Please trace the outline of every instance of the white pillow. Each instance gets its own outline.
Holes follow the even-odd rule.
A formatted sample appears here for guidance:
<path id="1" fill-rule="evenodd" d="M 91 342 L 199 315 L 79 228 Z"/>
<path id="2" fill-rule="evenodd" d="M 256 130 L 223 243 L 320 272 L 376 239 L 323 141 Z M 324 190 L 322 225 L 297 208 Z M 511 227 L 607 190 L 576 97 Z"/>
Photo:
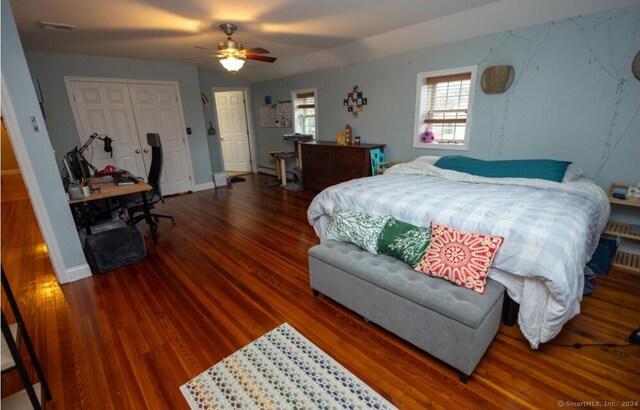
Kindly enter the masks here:
<path id="1" fill-rule="evenodd" d="M 571 182 L 576 181 L 581 177 L 583 173 L 582 169 L 578 167 L 573 164 L 570 164 L 567 168 L 564 175 L 562 182 L 563 183 Z"/>
<path id="2" fill-rule="evenodd" d="M 442 157 L 438 156 L 422 156 L 417 158 L 414 160 L 426 163 L 430 165 L 433 165 Z"/>

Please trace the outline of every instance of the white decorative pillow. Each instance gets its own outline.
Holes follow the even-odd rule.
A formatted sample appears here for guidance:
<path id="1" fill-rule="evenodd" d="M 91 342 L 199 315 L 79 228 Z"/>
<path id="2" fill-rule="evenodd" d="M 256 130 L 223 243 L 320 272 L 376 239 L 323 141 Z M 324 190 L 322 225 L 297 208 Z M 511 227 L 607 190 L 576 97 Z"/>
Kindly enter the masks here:
<path id="1" fill-rule="evenodd" d="M 375 255 L 378 255 L 378 241 L 384 227 L 390 218 L 390 216 L 377 216 L 355 211 L 346 210 L 337 205 L 333 209 L 333 218 L 326 231 L 326 238 L 335 240 L 352 243 L 362 248 Z"/>
<path id="2" fill-rule="evenodd" d="M 570 164 L 567 168 L 566 170 L 562 181 L 563 183 L 576 181 L 582 176 L 583 172 L 583 170 L 573 164 Z"/>
<path id="3" fill-rule="evenodd" d="M 428 164 L 431 165 L 433 165 L 442 157 L 438 156 L 421 156 L 417 158 L 416 157 L 415 161 L 423 162 Z"/>

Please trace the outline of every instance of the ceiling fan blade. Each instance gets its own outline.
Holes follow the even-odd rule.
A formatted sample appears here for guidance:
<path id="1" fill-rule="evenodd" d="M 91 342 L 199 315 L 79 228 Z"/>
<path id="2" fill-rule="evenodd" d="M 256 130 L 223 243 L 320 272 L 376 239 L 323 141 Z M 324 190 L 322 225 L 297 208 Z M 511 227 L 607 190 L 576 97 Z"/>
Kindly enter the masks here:
<path id="1" fill-rule="evenodd" d="M 206 50 L 217 51 L 219 50 L 205 47 L 198 46 L 194 46 L 194 48 Z"/>
<path id="2" fill-rule="evenodd" d="M 247 54 L 249 55 L 246 55 L 246 59 L 248 59 L 265 62 L 272 63 L 276 61 L 278 59 L 275 57 L 263 56 L 251 54 Z"/>
<path id="3" fill-rule="evenodd" d="M 267 50 L 261 47 L 255 47 L 257 48 L 253 48 L 245 50 L 247 54 L 270 54 L 270 51 Z"/>
<path id="4" fill-rule="evenodd" d="M 198 56 L 182 58 L 180 60 L 186 61 L 191 60 L 201 59 L 213 57 L 214 56 L 203 55 L 205 56 Z"/>
<path id="5" fill-rule="evenodd" d="M 217 58 L 224 57 L 224 55 L 218 54 L 210 54 L 212 55 L 207 55 L 197 56 L 191 57 L 181 58 L 181 60 L 188 60 L 205 59 L 209 58 L 209 59 L 213 58 Z"/>

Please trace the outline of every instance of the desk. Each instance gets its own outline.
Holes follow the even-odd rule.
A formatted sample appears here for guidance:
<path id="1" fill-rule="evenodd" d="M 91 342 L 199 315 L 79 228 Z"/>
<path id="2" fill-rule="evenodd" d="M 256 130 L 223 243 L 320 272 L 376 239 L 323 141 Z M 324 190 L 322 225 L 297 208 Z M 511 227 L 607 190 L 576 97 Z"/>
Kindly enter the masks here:
<path id="1" fill-rule="evenodd" d="M 91 234 L 84 204 L 97 200 L 133 194 L 139 192 L 143 200 L 143 207 L 146 221 L 149 226 L 154 244 L 157 244 L 157 233 L 153 226 L 147 197 L 144 192 L 154 189 L 151 185 L 142 181 L 136 184 L 119 186 L 112 180 L 104 181 L 102 176 L 88 178 L 87 183 L 95 190 L 91 195 L 76 199 L 70 199 L 68 203 L 72 206 L 79 206 L 81 211 L 83 222 L 87 235 Z"/>

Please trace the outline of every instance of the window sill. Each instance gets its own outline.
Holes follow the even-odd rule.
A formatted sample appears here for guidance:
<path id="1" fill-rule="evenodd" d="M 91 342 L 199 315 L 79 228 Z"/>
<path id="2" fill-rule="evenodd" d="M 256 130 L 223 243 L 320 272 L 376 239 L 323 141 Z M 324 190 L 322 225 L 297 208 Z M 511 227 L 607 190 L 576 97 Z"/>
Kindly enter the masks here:
<path id="1" fill-rule="evenodd" d="M 469 151 L 468 144 L 458 145 L 448 144 L 426 143 L 414 141 L 413 148 L 431 149 L 444 150 Z"/>

